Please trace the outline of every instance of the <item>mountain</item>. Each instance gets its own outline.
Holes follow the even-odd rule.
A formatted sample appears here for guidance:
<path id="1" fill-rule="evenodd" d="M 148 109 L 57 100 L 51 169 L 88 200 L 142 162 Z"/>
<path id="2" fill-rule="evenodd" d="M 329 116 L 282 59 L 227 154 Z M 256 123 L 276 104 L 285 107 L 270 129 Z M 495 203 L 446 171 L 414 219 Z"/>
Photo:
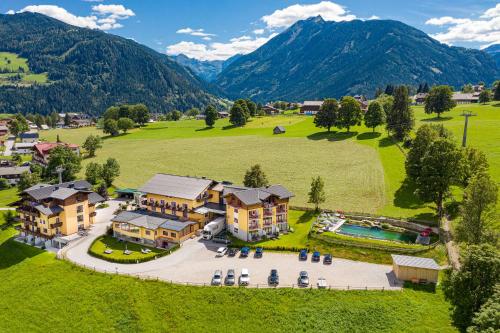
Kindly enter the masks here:
<path id="1" fill-rule="evenodd" d="M 183 54 L 180 54 L 176 56 L 172 56 L 170 57 L 180 64 L 190 69 L 198 76 L 204 80 L 208 82 L 212 82 L 216 79 L 217 75 L 229 65 L 240 57 L 241 55 L 238 54 L 226 60 L 203 61 L 191 58 Z"/>
<path id="2" fill-rule="evenodd" d="M 240 57 L 218 75 L 216 82 L 231 98 L 250 97 L 257 101 L 264 102 L 271 100 L 299 101 L 347 95 L 362 94 L 373 96 L 377 87 L 383 87 L 387 84 L 404 84 L 417 85 L 424 82 L 431 84 L 448 84 L 458 87 L 468 82 L 493 82 L 498 72 L 495 63 L 491 56 L 482 51 L 448 46 L 440 43 L 421 31 L 397 21 L 385 20 L 378 20 L 339 22 L 325 22 L 320 16 L 298 22 L 253 52 Z"/>
<path id="3" fill-rule="evenodd" d="M 494 59 L 497 65 L 497 68 L 500 68 L 500 44 L 494 44 L 482 50 L 485 52 L 491 55 Z"/>
<path id="4" fill-rule="evenodd" d="M 52 112 L 83 112 L 94 115 L 102 113 L 107 107 L 119 103 L 144 103 L 154 112 L 163 112 L 174 109 L 184 110 L 194 106 L 201 107 L 209 103 L 219 101 L 210 92 L 212 88 L 189 71 L 170 58 L 132 40 L 120 37 L 100 31 L 72 26 L 40 14 L 24 13 L 12 15 L 0 15 L 0 52 L 14 53 L 28 60 L 30 73 L 48 73 L 48 83 L 44 84 L 0 85 L 0 111 L 6 113 L 37 113 L 46 114 Z"/>

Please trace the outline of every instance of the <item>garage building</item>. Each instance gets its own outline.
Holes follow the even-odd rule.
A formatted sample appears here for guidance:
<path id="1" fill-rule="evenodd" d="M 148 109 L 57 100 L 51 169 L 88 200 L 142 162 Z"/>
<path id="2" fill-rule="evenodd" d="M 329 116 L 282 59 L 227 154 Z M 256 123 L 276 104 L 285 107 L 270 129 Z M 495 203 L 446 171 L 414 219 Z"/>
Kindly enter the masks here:
<path id="1" fill-rule="evenodd" d="M 437 284 L 440 267 L 433 259 L 401 255 L 396 255 L 392 255 L 393 263 L 393 269 L 396 276 L 399 280 L 405 281 L 409 281 L 417 283 L 424 283 L 428 282 Z"/>

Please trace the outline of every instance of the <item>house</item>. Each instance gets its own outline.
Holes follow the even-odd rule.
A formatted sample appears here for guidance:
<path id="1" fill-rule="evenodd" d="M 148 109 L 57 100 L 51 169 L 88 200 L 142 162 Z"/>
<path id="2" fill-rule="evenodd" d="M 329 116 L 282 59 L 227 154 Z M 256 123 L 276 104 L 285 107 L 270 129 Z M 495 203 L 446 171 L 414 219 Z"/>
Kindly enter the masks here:
<path id="1" fill-rule="evenodd" d="M 21 237 L 25 237 L 29 242 L 33 242 L 37 245 L 42 244 L 46 246 L 61 247 L 71 240 L 69 236 L 77 234 L 80 231 L 89 229 L 94 222 L 95 218 L 95 205 L 104 200 L 101 196 L 91 190 L 91 184 L 83 180 L 78 180 L 54 185 L 44 184 L 40 183 L 25 190 L 21 193 L 21 198 L 17 209 L 21 223 L 20 230 Z"/>
<path id="2" fill-rule="evenodd" d="M 273 130 L 273 134 L 284 134 L 286 131 L 284 127 L 282 126 L 275 126 Z"/>
<path id="3" fill-rule="evenodd" d="M 25 172 L 30 172 L 30 167 L 28 166 L 7 166 L 5 167 L 0 167 L 0 178 L 5 179 L 6 179 L 9 185 L 17 185 L 20 179 L 21 175 Z"/>
<path id="4" fill-rule="evenodd" d="M 479 99 L 479 93 L 468 93 L 454 92 L 452 98 L 452 100 L 456 102 L 458 104 L 463 104 L 478 103 Z"/>
<path id="5" fill-rule="evenodd" d="M 318 113 L 320 109 L 323 104 L 323 101 L 304 101 L 304 102 L 300 108 L 300 114 L 309 115 L 314 115 Z"/>
<path id="6" fill-rule="evenodd" d="M 362 111 L 366 112 L 368 109 L 368 101 L 364 95 L 355 95 L 353 98 L 359 103 Z"/>
<path id="7" fill-rule="evenodd" d="M 281 110 L 280 110 L 276 108 L 271 105 L 266 105 L 262 107 L 262 110 L 268 115 L 276 115 L 281 113 Z"/>
<path id="8" fill-rule="evenodd" d="M 256 188 L 226 188 L 224 196 L 226 203 L 226 215 L 227 229 L 234 236 L 245 241 L 254 241 L 266 236 L 271 236 L 288 230 L 288 203 L 293 194 L 284 187 L 280 185 L 273 185 L 268 187 Z"/>
<path id="9" fill-rule="evenodd" d="M 14 152 L 18 154 L 32 154 L 37 144 L 37 142 L 31 142 L 27 143 L 15 143 L 13 149 Z"/>
<path id="10" fill-rule="evenodd" d="M 426 98 L 428 95 L 428 93 L 417 93 L 413 98 L 414 104 L 419 105 L 421 105 L 425 103 Z"/>
<path id="11" fill-rule="evenodd" d="M 222 119 L 222 118 L 226 118 L 229 117 L 229 113 L 225 111 L 219 111 L 218 113 L 218 117 Z"/>
<path id="12" fill-rule="evenodd" d="M 9 128 L 5 125 L 0 125 L 0 136 L 3 136 L 8 134 L 9 132 Z"/>
<path id="13" fill-rule="evenodd" d="M 206 116 L 205 114 L 199 114 L 195 116 L 195 119 L 198 120 L 203 120 L 207 117 Z"/>
<path id="14" fill-rule="evenodd" d="M 39 134 L 36 132 L 31 132 L 31 131 L 29 132 L 21 133 L 19 136 L 21 140 L 22 143 L 31 143 L 38 142 L 39 140 Z"/>
<path id="15" fill-rule="evenodd" d="M 49 130 L 49 126 L 45 124 L 42 124 L 40 127 L 41 130 Z"/>
<path id="16" fill-rule="evenodd" d="M 80 127 L 93 126 L 94 124 L 93 120 L 87 115 L 82 113 L 59 113 L 58 116 L 59 116 L 59 120 L 56 124 L 57 127 L 74 127 L 72 128 Z M 68 117 L 69 123 L 69 125 L 65 125 L 66 121 L 66 117 Z"/>
<path id="17" fill-rule="evenodd" d="M 434 259 L 392 254 L 393 266 L 393 270 L 397 279 L 404 281 L 409 281 L 417 283 L 437 283 L 440 267 L 434 260 Z"/>
<path id="18" fill-rule="evenodd" d="M 45 142 L 34 145 L 33 152 L 33 162 L 37 163 L 43 166 L 47 166 L 49 159 L 50 155 L 50 151 L 54 148 L 58 146 L 65 146 L 69 148 L 76 154 L 80 157 L 80 150 L 79 146 L 75 144 L 59 143 L 54 143 Z"/>
<path id="19" fill-rule="evenodd" d="M 38 126 L 33 122 L 29 120 L 27 120 L 27 123 L 30 130 L 30 132 L 36 132 L 38 130 Z"/>

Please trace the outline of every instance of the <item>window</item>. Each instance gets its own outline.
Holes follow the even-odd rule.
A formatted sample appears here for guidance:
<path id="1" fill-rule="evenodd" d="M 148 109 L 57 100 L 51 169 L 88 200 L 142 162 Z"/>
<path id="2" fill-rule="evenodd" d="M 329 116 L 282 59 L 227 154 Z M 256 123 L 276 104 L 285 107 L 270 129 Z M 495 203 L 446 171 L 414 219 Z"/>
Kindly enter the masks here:
<path id="1" fill-rule="evenodd" d="M 60 218 L 58 217 L 56 217 L 56 223 L 60 223 Z"/>
<path id="2" fill-rule="evenodd" d="M 168 232 L 167 231 L 163 231 L 163 235 L 166 236 L 168 236 Z"/>
<path id="3" fill-rule="evenodd" d="M 164 200 L 160 200 L 160 205 L 163 206 L 165 205 L 165 201 Z"/>
<path id="4" fill-rule="evenodd" d="M 78 223 L 80 223 L 84 221 L 84 216 L 82 215 L 78 215 L 77 218 Z"/>
<path id="5" fill-rule="evenodd" d="M 234 218 L 234 223 L 237 224 L 238 224 L 238 218 Z"/>
<path id="6" fill-rule="evenodd" d="M 238 228 L 233 228 L 233 232 L 236 233 L 238 233 Z"/>
<path id="7" fill-rule="evenodd" d="M 82 213 L 84 208 L 83 209 L 83 205 L 79 205 L 77 208 L 77 213 Z"/>
<path id="8" fill-rule="evenodd" d="M 149 236 L 150 235 L 150 231 L 148 229 L 147 231 L 146 229 L 145 234 Z"/>
<path id="9" fill-rule="evenodd" d="M 175 238 L 177 236 L 176 233 L 172 232 L 170 234 L 171 237 Z"/>
<path id="10" fill-rule="evenodd" d="M 45 228 L 43 228 L 43 232 L 46 233 L 47 233 L 47 229 Z"/>
<path id="11" fill-rule="evenodd" d="M 238 209 L 236 207 L 234 210 L 234 213 L 238 213 Z"/>

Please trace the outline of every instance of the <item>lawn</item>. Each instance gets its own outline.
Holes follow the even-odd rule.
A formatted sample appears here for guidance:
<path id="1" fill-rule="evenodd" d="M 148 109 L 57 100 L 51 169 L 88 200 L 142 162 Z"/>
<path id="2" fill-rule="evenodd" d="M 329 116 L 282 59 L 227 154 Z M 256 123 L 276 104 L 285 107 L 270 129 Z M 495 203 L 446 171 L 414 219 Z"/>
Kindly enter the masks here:
<path id="1" fill-rule="evenodd" d="M 27 59 L 19 57 L 17 54 L 8 52 L 0 52 L 0 69 L 6 69 L 12 72 L 17 72 L 21 67 L 25 72 L 29 71 L 29 69 Z"/>
<path id="2" fill-rule="evenodd" d="M 435 293 L 407 289 L 403 292 L 359 291 L 326 291 L 312 290 L 193 287 L 174 285 L 153 281 L 146 282 L 122 276 L 102 274 L 82 269 L 63 261 L 56 260 L 53 254 L 7 239 L 14 231 L 10 230 L 0 232 L 0 325 L 1 332 L 74 332 L 205 332 L 209 331 L 262 332 L 262 322 L 276 332 L 316 332 L 321 331 L 354 332 L 366 331 L 377 332 L 457 332 L 452 326 L 447 305 L 440 290 Z"/>
<path id="3" fill-rule="evenodd" d="M 0 190 L 0 208 L 8 207 L 9 205 L 18 200 L 19 200 L 18 191 L 17 187 L 11 187 L 11 188 L 4 190 Z"/>
<path id="4" fill-rule="evenodd" d="M 89 250 L 89 251 L 100 255 L 100 258 L 107 258 L 111 261 L 130 260 L 141 260 L 154 258 L 157 255 L 161 254 L 164 250 L 149 247 L 129 242 L 120 242 L 115 238 L 111 236 L 103 236 L 95 240 Z M 141 249 L 150 249 L 152 252 L 145 254 L 141 252 Z M 110 249 L 114 251 L 110 254 L 106 254 L 103 252 L 107 249 Z M 128 255 L 124 254 L 125 248 L 133 252 Z"/>

